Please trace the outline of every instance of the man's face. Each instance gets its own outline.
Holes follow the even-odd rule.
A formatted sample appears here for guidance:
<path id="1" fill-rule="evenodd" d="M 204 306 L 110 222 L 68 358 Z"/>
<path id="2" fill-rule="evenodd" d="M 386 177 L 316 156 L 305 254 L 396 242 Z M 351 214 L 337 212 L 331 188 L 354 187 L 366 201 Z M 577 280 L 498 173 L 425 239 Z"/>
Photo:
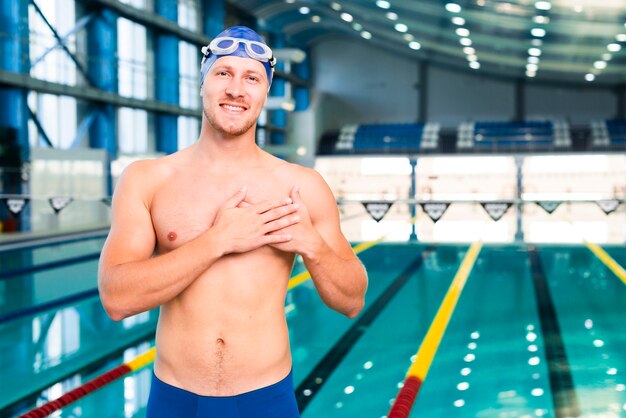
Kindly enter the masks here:
<path id="1" fill-rule="evenodd" d="M 226 56 L 217 60 L 206 75 L 202 90 L 203 112 L 209 123 L 215 130 L 225 136 L 240 136 L 253 128 L 267 99 L 268 82 L 264 66 L 260 62 L 253 59 L 233 56 Z"/>

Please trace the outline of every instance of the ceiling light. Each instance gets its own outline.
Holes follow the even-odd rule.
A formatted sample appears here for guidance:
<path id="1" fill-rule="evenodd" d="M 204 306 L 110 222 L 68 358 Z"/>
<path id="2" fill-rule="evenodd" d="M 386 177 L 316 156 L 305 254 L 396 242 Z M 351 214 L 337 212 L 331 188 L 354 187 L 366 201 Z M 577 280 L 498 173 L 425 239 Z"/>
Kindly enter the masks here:
<path id="1" fill-rule="evenodd" d="M 458 28 L 456 29 L 456 33 L 458 36 L 465 37 L 469 37 L 470 33 L 468 29 L 464 28 Z"/>
<path id="2" fill-rule="evenodd" d="M 348 13 L 344 12 L 345 13 L 341 13 L 340 18 L 341 16 L 341 19 L 347 22 L 352 22 L 353 20 L 353 16 Z"/>
<path id="3" fill-rule="evenodd" d="M 528 71 L 526 71 L 526 73 L 527 77 L 531 77 L 531 78 L 536 76 L 536 72 Z"/>
<path id="4" fill-rule="evenodd" d="M 310 8 L 305 6 L 301 7 L 300 7 L 299 11 L 300 13 L 305 15 L 309 13 L 310 12 Z"/>
<path id="5" fill-rule="evenodd" d="M 606 61 L 610 61 L 612 57 L 612 55 L 608 53 L 604 53 L 603 55 L 602 53 L 602 60 Z"/>
<path id="6" fill-rule="evenodd" d="M 534 64 L 538 64 L 539 62 L 539 58 L 535 56 L 529 56 L 528 58 L 528 62 Z"/>
<path id="7" fill-rule="evenodd" d="M 551 3 L 548 1 L 537 1 L 535 4 L 536 9 L 541 10 L 550 10 L 551 8 Z"/>
<path id="8" fill-rule="evenodd" d="M 387 14 L 386 12 L 386 17 L 389 19 L 394 21 L 398 19 L 398 15 L 396 13 L 392 12 L 388 12 Z"/>
<path id="9" fill-rule="evenodd" d="M 527 71 L 534 72 L 536 72 L 538 70 L 538 66 L 539 65 L 530 63 L 526 65 L 526 67 Z"/>
<path id="10" fill-rule="evenodd" d="M 414 40 L 414 36 L 412 34 L 408 34 L 408 33 L 403 36 L 403 38 L 408 42 L 412 41 Z"/>
<path id="11" fill-rule="evenodd" d="M 538 15 L 533 17 L 533 21 L 536 23 L 541 24 L 546 24 L 550 22 L 550 21 L 549 17 L 540 15 Z"/>
<path id="12" fill-rule="evenodd" d="M 616 43 L 612 43 L 607 45 L 607 49 L 611 52 L 617 52 L 621 50 L 621 45 Z"/>
<path id="13" fill-rule="evenodd" d="M 542 46 L 543 42 L 541 39 L 535 38 L 536 39 L 532 39 L 531 42 L 532 45 L 537 47 Z"/>
<path id="14" fill-rule="evenodd" d="M 473 69 L 479 69 L 480 67 L 480 63 L 477 61 L 471 61 L 469 64 L 469 66 Z"/>
<path id="15" fill-rule="evenodd" d="M 419 50 L 421 48 L 421 44 L 419 42 L 413 41 L 409 43 L 409 47 L 414 50 Z"/>
<path id="16" fill-rule="evenodd" d="M 367 31 L 363 31 L 362 33 L 361 31 L 361 36 L 366 39 L 371 39 L 372 37 L 371 33 Z"/>
<path id="17" fill-rule="evenodd" d="M 378 0 L 377 2 L 376 0 L 376 5 L 381 8 L 384 9 L 389 9 L 391 5 L 390 4 L 388 1 L 382 0 Z"/>
<path id="18" fill-rule="evenodd" d="M 321 20 L 320 16 L 316 15 L 315 15 L 311 17 L 311 20 L 315 23 L 319 23 Z"/>
<path id="19" fill-rule="evenodd" d="M 467 55 L 472 55 L 476 52 L 474 48 L 470 47 L 465 47 L 464 49 L 463 47 L 463 52 Z"/>
<path id="20" fill-rule="evenodd" d="M 394 27 L 397 31 L 402 33 L 407 32 L 408 28 L 407 25 L 401 23 L 397 23 Z"/>
<path id="21" fill-rule="evenodd" d="M 468 57 L 466 57 L 468 61 L 477 61 L 477 56 L 473 54 L 469 55 L 466 56 Z"/>
<path id="22" fill-rule="evenodd" d="M 529 55 L 538 57 L 539 56 L 541 55 L 541 50 L 538 48 L 529 48 L 528 53 Z"/>
<path id="23" fill-rule="evenodd" d="M 286 3 L 290 4 L 295 3 L 295 0 L 286 0 Z"/>
<path id="24" fill-rule="evenodd" d="M 544 37 L 546 33 L 545 29 L 541 28 L 535 28 L 531 29 L 531 35 L 537 37 Z"/>
<path id="25" fill-rule="evenodd" d="M 334 2 L 331 4 L 331 8 L 336 11 L 342 10 L 340 9 L 342 8 L 340 4 L 336 2 Z"/>
<path id="26" fill-rule="evenodd" d="M 484 6 L 485 4 L 485 0 L 477 0 L 476 2 L 478 6 Z"/>
<path id="27" fill-rule="evenodd" d="M 353 25 L 353 29 L 357 31 L 361 31 L 362 29 L 362 25 L 358 23 L 354 23 Z"/>
<path id="28" fill-rule="evenodd" d="M 453 24 L 461 26 L 465 24 L 465 19 L 461 17 L 456 16 L 452 18 L 452 22 Z"/>
<path id="29" fill-rule="evenodd" d="M 606 68 L 607 64 L 605 61 L 597 61 L 593 63 L 594 67 L 601 70 Z"/>
<path id="30" fill-rule="evenodd" d="M 618 42 L 626 42 L 626 34 L 617 34 L 616 37 L 615 37 Z"/>
<path id="31" fill-rule="evenodd" d="M 589 73 L 585 75 L 585 80 L 590 82 L 595 80 L 595 76 L 596 75 Z"/>
<path id="32" fill-rule="evenodd" d="M 455 3 L 449 3 L 445 5 L 446 10 L 447 10 L 452 13 L 459 13 L 461 10 L 461 6 Z"/>
<path id="33" fill-rule="evenodd" d="M 461 45 L 466 46 L 471 46 L 472 44 L 472 42 L 470 38 L 460 38 L 460 41 Z"/>
<path id="34" fill-rule="evenodd" d="M 574 7 L 574 11 L 577 13 L 581 13 L 583 10 L 583 6 L 581 5 L 575 5 Z"/>

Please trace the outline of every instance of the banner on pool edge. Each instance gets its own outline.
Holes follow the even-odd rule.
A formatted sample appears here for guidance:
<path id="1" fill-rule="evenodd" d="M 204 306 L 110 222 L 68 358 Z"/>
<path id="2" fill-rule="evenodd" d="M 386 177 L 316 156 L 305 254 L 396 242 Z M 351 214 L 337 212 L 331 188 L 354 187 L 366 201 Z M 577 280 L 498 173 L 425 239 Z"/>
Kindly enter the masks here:
<path id="1" fill-rule="evenodd" d="M 378 222 L 383 219 L 383 218 L 389 210 L 394 203 L 383 201 L 364 201 L 360 203 L 362 203 L 365 208 L 372 218 Z"/>
<path id="2" fill-rule="evenodd" d="M 58 197 L 52 197 L 48 199 L 50 205 L 55 212 L 55 214 L 57 214 L 71 203 L 74 199 L 71 197 L 56 196 Z"/>
<path id="3" fill-rule="evenodd" d="M 485 210 L 494 221 L 498 221 L 508 210 L 512 206 L 512 202 L 499 201 L 495 202 L 479 202 Z"/>
<path id="4" fill-rule="evenodd" d="M 559 207 L 562 202 L 560 201 L 536 201 L 535 203 L 541 207 L 543 209 L 549 214 L 551 214 Z"/>
<path id="5" fill-rule="evenodd" d="M 3 198 L 2 200 L 6 206 L 9 211 L 16 216 L 20 214 L 23 210 L 29 201 L 29 199 L 25 198 Z"/>
<path id="6" fill-rule="evenodd" d="M 615 211 L 619 205 L 620 204 L 619 200 L 614 199 L 611 199 L 607 200 L 602 200 L 596 201 L 597 205 L 604 211 L 606 215 L 608 215 Z"/>
<path id="7" fill-rule="evenodd" d="M 450 202 L 425 202 L 420 204 L 424 212 L 428 215 L 431 220 L 435 223 L 441 218 L 451 204 Z"/>

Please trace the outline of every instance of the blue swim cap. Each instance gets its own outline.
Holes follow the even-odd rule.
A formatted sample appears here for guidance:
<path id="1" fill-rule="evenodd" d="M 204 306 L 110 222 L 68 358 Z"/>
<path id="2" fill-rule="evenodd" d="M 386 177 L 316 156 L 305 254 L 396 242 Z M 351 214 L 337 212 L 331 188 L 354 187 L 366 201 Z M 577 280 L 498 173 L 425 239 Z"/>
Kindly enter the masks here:
<path id="1" fill-rule="evenodd" d="M 262 63 L 265 68 L 269 85 L 271 87 L 275 62 L 272 52 L 263 39 L 256 31 L 244 26 L 235 26 L 227 29 L 220 33 L 209 45 L 202 48 L 203 57 L 201 65 L 201 77 L 200 84 L 203 85 L 206 76 L 209 70 L 220 57 L 227 56 L 236 56 L 254 59 Z"/>

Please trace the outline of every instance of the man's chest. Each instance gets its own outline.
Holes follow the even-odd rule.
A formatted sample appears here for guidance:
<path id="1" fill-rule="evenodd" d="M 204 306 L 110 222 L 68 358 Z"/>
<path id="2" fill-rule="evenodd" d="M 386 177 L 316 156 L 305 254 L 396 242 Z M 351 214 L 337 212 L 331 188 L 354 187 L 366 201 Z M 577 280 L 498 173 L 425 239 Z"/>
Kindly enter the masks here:
<path id="1" fill-rule="evenodd" d="M 220 210 L 235 194 L 242 186 L 246 186 L 247 190 L 245 201 L 253 204 L 257 204 L 266 200 L 279 199 L 288 196 L 291 188 L 287 181 L 274 178 L 261 179 L 257 178 L 246 177 L 236 179 L 216 178 L 203 181 L 195 181 L 191 180 L 170 182 L 155 193 L 150 210 L 154 228 L 156 233 L 159 252 L 167 252 L 195 238 L 207 230 L 213 225 Z"/>

